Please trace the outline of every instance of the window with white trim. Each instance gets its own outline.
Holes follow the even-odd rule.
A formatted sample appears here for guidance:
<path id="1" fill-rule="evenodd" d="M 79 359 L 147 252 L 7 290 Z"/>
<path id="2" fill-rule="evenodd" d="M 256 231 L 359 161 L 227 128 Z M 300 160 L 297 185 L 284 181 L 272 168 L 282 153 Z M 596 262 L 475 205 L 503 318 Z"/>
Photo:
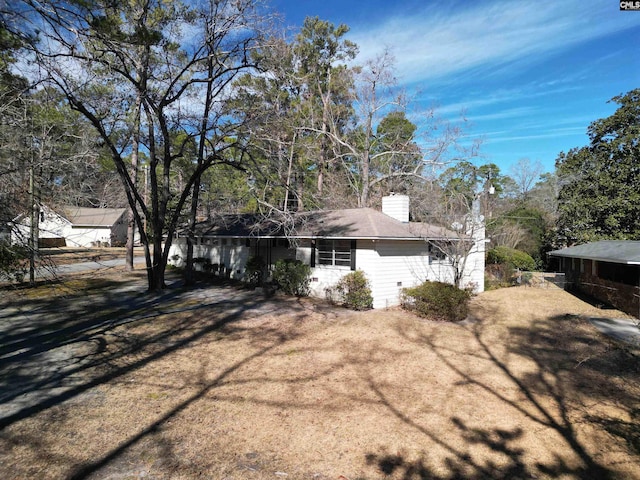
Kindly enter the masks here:
<path id="1" fill-rule="evenodd" d="M 317 254 L 318 264 L 321 265 L 341 266 L 350 267 L 351 265 L 351 242 L 348 240 L 337 240 L 319 239 L 317 242 Z"/>

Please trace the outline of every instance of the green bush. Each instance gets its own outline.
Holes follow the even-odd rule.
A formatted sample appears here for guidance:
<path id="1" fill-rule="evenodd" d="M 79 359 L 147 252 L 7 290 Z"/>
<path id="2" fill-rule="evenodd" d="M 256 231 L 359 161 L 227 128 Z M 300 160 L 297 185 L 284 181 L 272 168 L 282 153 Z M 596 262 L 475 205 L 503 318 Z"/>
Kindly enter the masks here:
<path id="1" fill-rule="evenodd" d="M 525 271 L 531 271 L 536 269 L 536 262 L 530 255 L 525 252 L 504 246 L 500 246 L 490 249 L 487 253 L 487 264 L 492 264 L 507 265 L 513 269 L 517 269 Z"/>
<path id="2" fill-rule="evenodd" d="M 275 263 L 274 270 L 272 275 L 273 279 L 282 291 L 290 295 L 301 296 L 307 296 L 309 293 L 309 288 L 311 268 L 307 265 L 298 260 L 286 259 L 280 259 Z"/>
<path id="3" fill-rule="evenodd" d="M 441 282 L 435 282 L 427 281 L 416 287 L 403 289 L 402 304 L 403 308 L 414 312 L 421 316 L 435 320 L 446 321 L 459 321 L 465 319 L 468 313 L 468 301 L 472 294 L 467 290 L 460 289 L 453 285 Z"/>
<path id="4" fill-rule="evenodd" d="M 335 289 L 340 298 L 342 304 L 348 308 L 355 310 L 364 310 L 371 309 L 373 305 L 373 299 L 369 283 L 363 271 L 357 270 L 346 275 L 336 284 Z"/>

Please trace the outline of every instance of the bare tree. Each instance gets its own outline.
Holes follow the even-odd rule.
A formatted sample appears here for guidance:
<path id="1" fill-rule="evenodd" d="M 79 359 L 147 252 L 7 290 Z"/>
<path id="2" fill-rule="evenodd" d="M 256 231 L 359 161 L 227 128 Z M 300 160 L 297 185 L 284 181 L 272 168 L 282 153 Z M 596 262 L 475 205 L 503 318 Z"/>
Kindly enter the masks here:
<path id="1" fill-rule="evenodd" d="M 257 0 L 214 0 L 198 3 L 151 1 L 135 1 L 123 6 L 110 2 L 39 2 L 25 0 L 26 15 L 41 32 L 38 40 L 30 43 L 38 65 L 47 75 L 46 80 L 63 92 L 69 104 L 91 123 L 102 139 L 120 176 L 145 249 L 149 290 L 164 288 L 164 273 L 173 236 L 183 217 L 184 209 L 201 175 L 212 165 L 223 163 L 238 166 L 247 147 L 237 135 L 237 125 L 229 121 L 225 104 L 231 83 L 236 76 L 253 68 L 250 51 L 259 46 Z M 131 138 L 137 124 L 132 119 L 137 97 L 141 99 L 141 144 L 148 156 L 150 199 L 146 200 L 128 165 L 127 156 L 132 150 Z M 205 136 L 201 157 L 190 160 L 180 188 L 175 187 L 174 176 L 193 139 L 201 135 Z M 148 54 L 150 58 L 148 65 L 142 57 Z M 144 230 L 143 217 L 149 229 Z M 134 44 L 145 48 L 130 48 Z"/>
<path id="2" fill-rule="evenodd" d="M 516 221 L 503 221 L 493 229 L 491 239 L 494 247 L 497 246 L 505 246 L 516 250 L 522 242 L 526 239 L 527 233 L 523 227 Z"/>
<path id="3" fill-rule="evenodd" d="M 529 200 L 539 208 L 548 214 L 553 221 L 557 218 L 558 210 L 558 198 L 560 190 L 560 183 L 556 173 L 544 173 L 540 175 L 540 181 L 536 183 L 529 193 Z"/>
<path id="4" fill-rule="evenodd" d="M 379 121 L 384 113 L 390 108 L 399 110 L 403 107 L 401 98 L 393 96 L 392 89 L 396 85 L 396 81 L 391 72 L 394 60 L 389 51 L 385 51 L 382 55 L 366 63 L 360 74 L 358 92 L 356 101 L 360 122 L 359 129 L 361 134 L 360 145 L 354 144 L 356 142 L 341 142 L 339 138 L 334 139 L 347 151 L 347 158 L 353 158 L 358 167 L 356 171 L 359 178 L 352 183 L 359 186 L 358 204 L 362 207 L 369 206 L 369 195 L 372 184 L 372 165 L 378 157 L 389 154 L 385 152 L 376 152 L 374 136 L 374 122 Z"/>
<path id="5" fill-rule="evenodd" d="M 429 240 L 434 256 L 440 258 L 450 266 L 452 274 L 451 282 L 459 288 L 469 288 L 481 292 L 484 288 L 485 221 L 481 211 L 481 198 L 489 193 L 481 191 L 472 197 L 459 192 L 442 190 L 436 193 L 435 203 L 432 202 L 428 205 L 418 204 L 412 209 L 417 213 L 413 214 L 421 223 L 410 224 L 410 228 L 417 234 L 425 237 L 430 236 L 436 238 Z M 423 233 L 424 223 L 431 226 L 428 232 Z M 440 228 L 437 232 L 432 231 L 433 226 Z"/>
<path id="6" fill-rule="evenodd" d="M 469 159 L 477 155 L 479 142 L 474 141 L 467 145 L 461 142 L 464 132 L 461 126 L 438 119 L 433 110 L 423 113 L 421 121 L 416 126 L 408 119 L 406 113 L 408 103 L 402 92 L 398 90 L 393 72 L 394 58 L 388 50 L 357 68 L 353 97 L 354 113 L 346 128 L 331 128 L 327 131 L 315 130 L 319 134 L 326 136 L 332 141 L 334 158 L 338 160 L 360 207 L 371 206 L 373 191 L 381 196 L 395 188 L 407 189 L 412 182 L 421 185 L 426 177 L 446 165 Z M 331 122 L 344 121 L 340 114 L 331 111 Z"/>
<path id="7" fill-rule="evenodd" d="M 339 112 L 329 111 L 332 128 L 315 131 L 323 137 L 329 138 L 333 147 L 334 158 L 340 161 L 343 173 L 347 176 L 351 188 L 357 199 L 358 207 L 369 207 L 371 188 L 377 184 L 394 177 L 421 176 L 422 162 L 404 161 L 396 160 L 408 158 L 412 160 L 419 156 L 413 132 L 406 137 L 396 136 L 395 141 L 384 141 L 384 135 L 377 136 L 376 127 L 386 115 L 403 111 L 405 106 L 402 96 L 394 93 L 396 82 L 392 74 L 394 60 L 390 52 L 386 51 L 360 68 L 356 80 L 356 89 L 352 91 L 355 110 L 352 123 L 347 129 L 338 127 L 338 123 L 344 121 Z"/>
<path id="8" fill-rule="evenodd" d="M 542 164 L 538 161 L 533 162 L 533 164 L 529 158 L 521 158 L 516 163 L 511 166 L 510 173 L 511 177 L 516 183 L 520 197 L 523 201 L 527 201 L 530 192 L 540 177 L 543 170 Z"/>
<path id="9" fill-rule="evenodd" d="M 334 198 L 336 178 L 344 174 L 334 153 L 331 132 L 344 132 L 352 115 L 352 101 L 353 71 L 344 63 L 353 58 L 357 49 L 355 45 L 342 38 L 349 29 L 343 25 L 337 27 L 316 17 L 306 18 L 300 32 L 291 43 L 279 37 L 270 40 L 269 47 L 260 52 L 260 61 L 265 73 L 261 76 L 248 76 L 237 82 L 237 114 L 245 119 L 245 135 L 250 138 L 257 162 L 252 169 L 253 189 L 259 210 L 285 212 L 292 209 L 302 211 L 308 208 L 326 207 Z"/>

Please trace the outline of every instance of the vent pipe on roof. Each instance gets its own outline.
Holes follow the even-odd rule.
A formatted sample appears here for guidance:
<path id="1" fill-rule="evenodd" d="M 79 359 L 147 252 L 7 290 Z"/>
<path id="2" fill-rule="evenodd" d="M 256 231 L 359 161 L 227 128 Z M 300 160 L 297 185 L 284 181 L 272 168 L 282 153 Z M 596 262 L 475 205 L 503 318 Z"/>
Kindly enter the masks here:
<path id="1" fill-rule="evenodd" d="M 409 197 L 406 195 L 391 194 L 382 198 L 382 213 L 402 222 L 407 223 L 409 222 Z"/>

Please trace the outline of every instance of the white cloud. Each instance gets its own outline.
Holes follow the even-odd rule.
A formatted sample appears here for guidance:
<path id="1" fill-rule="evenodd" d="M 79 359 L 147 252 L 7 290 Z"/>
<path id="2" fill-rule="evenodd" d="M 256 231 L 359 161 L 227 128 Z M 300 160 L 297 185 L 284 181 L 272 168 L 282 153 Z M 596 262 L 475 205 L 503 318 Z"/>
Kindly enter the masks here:
<path id="1" fill-rule="evenodd" d="M 561 128 L 555 129 L 541 133 L 516 135 L 502 136 L 486 136 L 487 140 L 491 142 L 500 142 L 520 140 L 545 139 L 546 138 L 556 138 L 566 136 L 573 136 L 586 133 L 584 127 L 572 127 L 570 128 Z"/>
<path id="2" fill-rule="evenodd" d="M 395 16 L 374 28 L 360 29 L 355 25 L 350 36 L 360 47 L 361 59 L 371 58 L 388 46 L 396 57 L 397 74 L 401 82 L 432 80 L 482 67 L 487 74 L 511 62 L 534 62 L 549 54 L 640 24 L 640 16 L 621 15 L 616 2 L 602 0 L 597 3 L 574 0 L 556 1 L 545 1 L 491 2 L 468 4 L 443 12 L 442 4 L 425 8 L 421 11 Z"/>
<path id="3" fill-rule="evenodd" d="M 501 120 L 526 117 L 538 112 L 539 109 L 529 106 L 524 107 L 516 107 L 500 110 L 493 113 L 468 116 L 469 121 L 474 122 L 492 120 Z"/>

